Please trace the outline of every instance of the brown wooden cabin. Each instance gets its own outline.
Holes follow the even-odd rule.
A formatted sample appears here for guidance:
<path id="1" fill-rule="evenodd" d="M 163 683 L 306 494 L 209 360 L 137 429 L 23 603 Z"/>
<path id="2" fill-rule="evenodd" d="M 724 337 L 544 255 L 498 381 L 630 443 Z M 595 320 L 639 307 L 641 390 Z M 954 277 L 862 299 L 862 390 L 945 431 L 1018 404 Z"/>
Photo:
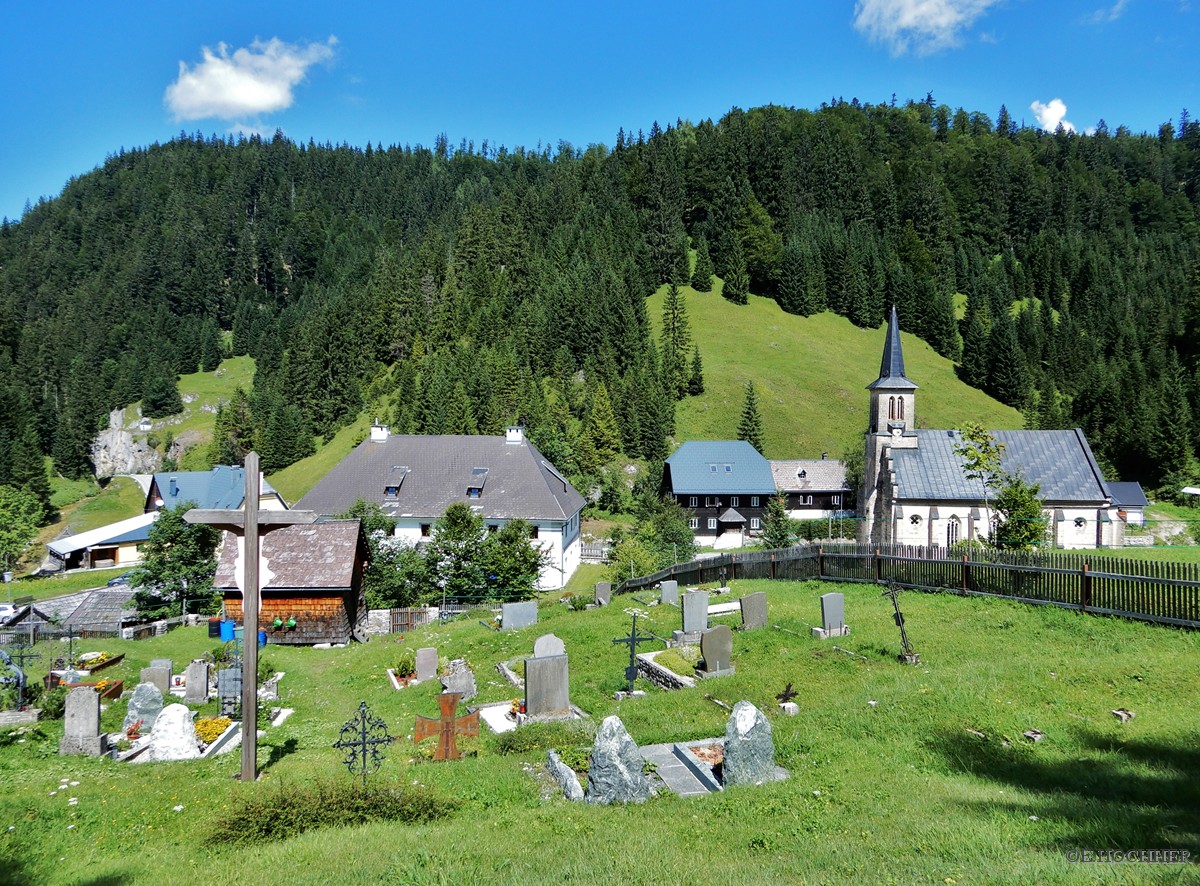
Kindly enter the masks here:
<path id="1" fill-rule="evenodd" d="M 266 631 L 268 644 L 309 645 L 320 643 L 344 643 L 365 638 L 366 603 L 363 594 L 363 577 L 368 559 L 368 549 L 359 520 L 334 520 L 306 525 L 290 525 L 262 535 L 262 553 L 271 576 L 264 580 L 258 630 Z M 238 550 L 237 537 L 226 531 L 221 547 L 214 586 L 223 592 L 225 617 L 242 623 L 242 595 L 234 579 Z"/>

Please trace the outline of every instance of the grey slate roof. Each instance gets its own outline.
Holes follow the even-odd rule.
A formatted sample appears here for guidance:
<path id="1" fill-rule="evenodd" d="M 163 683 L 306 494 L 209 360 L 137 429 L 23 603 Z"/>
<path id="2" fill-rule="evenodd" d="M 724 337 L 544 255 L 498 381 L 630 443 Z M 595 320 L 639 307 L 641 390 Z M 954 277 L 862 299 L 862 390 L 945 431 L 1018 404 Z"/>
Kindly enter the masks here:
<path id="1" fill-rule="evenodd" d="M 749 442 L 737 440 L 685 441 L 666 461 L 666 470 L 670 476 L 663 477 L 672 493 L 689 495 L 706 494 L 746 494 L 772 495 L 776 492 L 770 464 Z"/>
<path id="2" fill-rule="evenodd" d="M 1139 482 L 1125 482 L 1113 481 L 1108 483 L 1113 499 L 1113 504 L 1118 507 L 1125 508 L 1147 508 L 1149 503 Z"/>
<path id="3" fill-rule="evenodd" d="M 1082 431 L 1076 430 L 999 430 L 991 432 L 996 440 L 1005 444 L 1001 468 L 1008 472 L 1020 471 L 1023 481 L 1040 485 L 1040 495 L 1046 503 L 1103 503 L 1111 494 Z M 963 441 L 958 431 L 917 429 L 918 449 L 891 449 L 900 500 L 984 501 L 979 481 L 965 479 L 961 460 L 952 448 Z"/>
<path id="4" fill-rule="evenodd" d="M 444 514 L 449 505 L 461 501 L 478 508 L 484 519 L 568 520 L 583 508 L 584 499 L 527 439 L 511 444 L 503 436 L 426 435 L 391 435 L 384 441 L 367 440 L 360 444 L 295 505 L 298 509 L 315 511 L 321 515 L 335 515 L 347 511 L 359 499 L 380 504 L 389 516 L 434 520 Z M 468 486 L 482 486 L 479 498 L 467 498 Z M 399 486 L 396 496 L 385 495 L 385 487 Z M 474 468 L 487 468 L 486 476 L 473 472 Z"/>
<path id="5" fill-rule="evenodd" d="M 117 585 L 111 588 L 102 588 L 91 591 L 64 621 L 64 626 L 72 626 L 79 630 L 117 630 L 127 621 L 135 617 L 138 613 L 132 603 L 134 590 L 128 586 Z"/>
<path id="6" fill-rule="evenodd" d="M 867 386 L 867 390 L 884 389 L 895 389 L 914 390 L 920 387 L 906 377 L 896 308 L 893 304 L 888 324 L 879 378 Z"/>
<path id="7" fill-rule="evenodd" d="M 360 522 L 356 520 L 337 520 L 320 523 L 291 525 L 271 531 L 262 536 L 262 553 L 273 576 L 263 586 L 263 590 L 347 589 L 352 587 L 358 558 L 365 555 L 365 543 L 361 539 Z M 235 589 L 237 585 L 234 575 L 238 547 L 233 533 L 224 532 L 213 586 L 219 589 Z"/>
<path id="8" fill-rule="evenodd" d="M 771 460 L 770 465 L 777 491 L 783 492 L 840 491 L 845 489 L 846 477 L 844 465 L 837 459 L 810 459 L 808 460 Z"/>

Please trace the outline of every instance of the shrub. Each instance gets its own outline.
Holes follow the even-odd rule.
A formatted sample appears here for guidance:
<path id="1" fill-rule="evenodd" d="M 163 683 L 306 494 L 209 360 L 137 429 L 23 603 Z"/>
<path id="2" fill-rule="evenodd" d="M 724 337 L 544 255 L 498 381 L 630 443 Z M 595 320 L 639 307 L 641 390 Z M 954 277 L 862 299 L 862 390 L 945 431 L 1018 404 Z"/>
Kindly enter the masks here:
<path id="1" fill-rule="evenodd" d="M 397 661 L 393 669 L 397 677 L 402 679 L 410 677 L 415 674 L 415 652 L 410 648 L 406 648 L 401 651 Z"/>
<path id="2" fill-rule="evenodd" d="M 568 606 L 571 611 L 583 611 L 587 609 L 588 602 L 585 596 L 579 595 L 572 595 L 568 601 Z"/>
<path id="3" fill-rule="evenodd" d="M 319 781 L 300 784 L 280 783 L 277 787 L 238 796 L 232 803 L 232 808 L 215 822 L 210 836 L 214 842 L 226 844 L 253 844 L 287 839 L 316 828 L 355 826 L 378 821 L 409 823 L 429 822 L 450 814 L 458 804 L 427 791 L 404 787 L 368 784 L 365 788 L 358 781 Z"/>
<path id="4" fill-rule="evenodd" d="M 197 738 L 206 745 L 210 744 L 218 738 L 232 723 L 231 719 L 227 717 L 205 717 L 197 720 L 194 725 Z"/>
<path id="5" fill-rule="evenodd" d="M 64 713 L 67 690 L 63 685 L 44 692 L 41 704 L 41 711 L 43 719 L 61 719 Z"/>
<path id="6" fill-rule="evenodd" d="M 257 664 L 257 675 L 258 683 L 261 684 L 272 677 L 276 671 L 273 662 L 260 655 Z"/>

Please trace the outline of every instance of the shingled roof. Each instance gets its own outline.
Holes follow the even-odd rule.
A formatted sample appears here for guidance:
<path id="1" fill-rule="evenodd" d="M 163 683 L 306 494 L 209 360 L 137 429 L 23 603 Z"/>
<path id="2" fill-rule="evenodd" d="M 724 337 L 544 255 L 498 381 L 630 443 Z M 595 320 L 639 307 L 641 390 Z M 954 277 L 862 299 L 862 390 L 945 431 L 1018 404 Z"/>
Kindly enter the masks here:
<path id="1" fill-rule="evenodd" d="M 1076 430 L 997 430 L 991 432 L 996 441 L 1005 444 L 1001 467 L 1006 472 L 1019 472 L 1024 482 L 1039 485 L 1041 498 L 1048 504 L 1063 502 L 1102 504 L 1112 496 L 1082 431 Z M 954 430 L 931 430 L 917 429 L 918 447 L 914 449 L 890 449 L 898 490 L 898 500 L 984 500 L 979 480 L 968 480 L 964 475 L 962 459 L 954 452 L 954 446 L 963 444 L 961 434 Z"/>
<path id="2" fill-rule="evenodd" d="M 296 508 L 330 516 L 346 512 L 359 499 L 381 505 L 388 516 L 433 520 L 443 515 L 451 503 L 466 502 L 486 519 L 567 520 L 580 511 L 585 500 L 523 434 L 514 443 L 497 436 L 435 435 L 390 435 L 384 440 L 367 440 L 360 444 L 297 503 Z M 479 490 L 478 496 L 467 495 L 471 488 Z"/>
<path id="3" fill-rule="evenodd" d="M 777 491 L 784 492 L 832 491 L 845 489 L 846 475 L 844 464 L 837 459 L 810 459 L 806 460 L 771 460 L 770 465 Z"/>
<path id="4" fill-rule="evenodd" d="M 361 529 L 359 520 L 335 520 L 320 523 L 291 525 L 271 531 L 262 536 L 262 554 L 272 575 L 269 581 L 263 584 L 263 590 L 345 589 L 352 587 L 358 557 L 365 555 L 365 542 L 361 542 Z M 236 589 L 235 564 L 238 554 L 237 536 L 225 531 L 219 553 L 214 585 L 218 589 Z"/>
<path id="5" fill-rule="evenodd" d="M 666 461 L 664 481 L 675 495 L 725 494 L 774 495 L 776 490 L 770 464 L 749 442 L 738 440 L 691 440 L 683 443 Z"/>

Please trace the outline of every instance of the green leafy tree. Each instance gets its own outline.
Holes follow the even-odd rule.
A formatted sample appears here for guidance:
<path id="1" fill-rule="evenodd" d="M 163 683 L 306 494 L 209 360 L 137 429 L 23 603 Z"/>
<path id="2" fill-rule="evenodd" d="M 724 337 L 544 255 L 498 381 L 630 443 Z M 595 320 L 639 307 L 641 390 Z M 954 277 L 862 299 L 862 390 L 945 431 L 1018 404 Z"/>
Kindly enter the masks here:
<path id="1" fill-rule="evenodd" d="M 414 544 L 394 536 L 395 521 L 385 513 L 379 504 L 359 499 L 346 511 L 337 515 L 337 519 L 360 519 L 368 547 L 369 565 L 363 579 L 364 594 L 368 608 L 377 609 L 415 606 L 432 590 L 424 557 Z"/>
<path id="2" fill-rule="evenodd" d="M 1031 550 L 1044 543 L 1048 521 L 1039 495 L 1040 489 L 1038 485 L 1025 483 L 1019 474 L 1005 474 L 995 500 L 995 509 L 999 518 L 997 525 L 990 538 L 992 546 L 1004 550 Z"/>
<path id="3" fill-rule="evenodd" d="M 696 550 L 693 533 L 688 522 L 690 514 L 671 497 L 654 497 L 648 510 L 639 521 L 637 535 L 644 549 L 650 553 L 654 562 L 654 569 L 660 569 L 677 562 L 688 562 L 693 558 Z"/>
<path id="4" fill-rule="evenodd" d="M 148 541 L 142 546 L 143 562 L 131 575 L 130 583 L 135 589 L 133 604 L 142 618 L 151 619 L 180 615 L 191 601 L 199 599 L 211 600 L 213 592 L 212 581 L 216 567 L 214 554 L 222 533 L 212 525 L 190 524 L 183 519 L 186 512 L 196 506 L 194 502 L 185 502 L 175 507 L 161 510 L 150 529 Z"/>
<path id="5" fill-rule="evenodd" d="M 31 492 L 3 484 L 0 488 L 0 571 L 9 571 L 15 568 L 22 554 L 36 535 L 42 516 L 42 505 Z"/>
<path id="6" fill-rule="evenodd" d="M 746 381 L 745 396 L 737 433 L 738 439 L 748 442 L 761 454 L 764 448 L 763 437 L 763 426 L 755 387 L 752 381 Z"/>
<path id="7" fill-rule="evenodd" d="M 426 549 L 426 563 L 433 586 L 440 595 L 469 597 L 483 594 L 486 583 L 484 548 L 486 537 L 483 519 L 464 502 L 457 502 L 450 505 L 434 526 L 431 540 Z"/>
<path id="8" fill-rule="evenodd" d="M 796 536 L 794 522 L 787 514 L 786 497 L 782 492 L 768 498 L 766 510 L 764 514 L 759 542 L 760 547 L 766 549 L 778 549 L 790 547 L 795 541 Z"/>
<path id="9" fill-rule="evenodd" d="M 516 519 L 508 522 L 487 537 L 483 552 L 487 586 L 497 599 L 508 600 L 532 599 L 536 594 L 536 586 L 543 568 L 549 564 L 550 558 L 545 548 L 531 537 L 533 527 L 524 520 Z"/>

